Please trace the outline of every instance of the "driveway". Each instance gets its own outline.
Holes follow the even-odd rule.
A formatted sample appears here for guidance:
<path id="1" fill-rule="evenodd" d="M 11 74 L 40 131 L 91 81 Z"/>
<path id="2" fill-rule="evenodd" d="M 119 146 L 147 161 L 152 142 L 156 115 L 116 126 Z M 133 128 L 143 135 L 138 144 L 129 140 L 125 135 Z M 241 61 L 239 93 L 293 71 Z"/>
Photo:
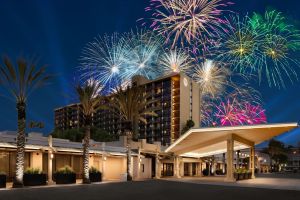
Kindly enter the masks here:
<path id="1" fill-rule="evenodd" d="M 209 185 L 160 180 L 149 180 L 151 181 L 130 182 L 97 184 L 91 185 L 77 185 L 56 187 L 33 188 L 29 188 L 5 190 L 0 191 L 0 199 L 7 200 L 89 200 L 117 200 L 121 199 L 128 200 L 197 200 L 201 199 L 218 200 L 241 200 L 267 199 L 278 200 L 300 200 L 300 191 L 273 190 L 269 189 L 236 187 L 217 185 Z"/>
<path id="2" fill-rule="evenodd" d="M 244 180 L 233 183 L 224 182 L 225 178 L 224 176 L 204 177 L 185 177 L 178 179 L 172 178 L 168 178 L 164 180 L 190 183 L 197 184 L 226 186 L 237 187 L 246 187 L 261 188 L 270 189 L 291 190 L 295 190 L 300 191 L 300 174 L 284 174 L 274 173 L 272 174 L 260 174 L 254 179 Z"/>

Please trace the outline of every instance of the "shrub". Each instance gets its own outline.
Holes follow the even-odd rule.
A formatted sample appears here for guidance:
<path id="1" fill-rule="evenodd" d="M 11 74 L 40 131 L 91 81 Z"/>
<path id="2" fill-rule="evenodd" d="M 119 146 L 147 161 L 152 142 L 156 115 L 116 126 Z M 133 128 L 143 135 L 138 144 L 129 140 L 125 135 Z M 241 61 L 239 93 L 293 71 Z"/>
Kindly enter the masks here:
<path id="1" fill-rule="evenodd" d="M 209 174 L 209 170 L 207 168 L 202 171 L 202 172 L 204 176 L 208 176 Z"/>
<path id="2" fill-rule="evenodd" d="M 218 169 L 216 171 L 217 176 L 218 175 L 223 175 L 224 174 L 223 171 L 224 170 Z"/>
<path id="3" fill-rule="evenodd" d="M 41 170 L 38 168 L 27 168 L 24 173 L 27 174 L 41 174 Z"/>
<path id="4" fill-rule="evenodd" d="M 56 171 L 57 174 L 73 174 L 74 172 L 72 168 L 69 166 L 67 165 L 61 168 Z"/>
<path id="5" fill-rule="evenodd" d="M 100 172 L 97 168 L 93 167 L 92 166 L 89 170 L 89 173 L 100 173 Z"/>

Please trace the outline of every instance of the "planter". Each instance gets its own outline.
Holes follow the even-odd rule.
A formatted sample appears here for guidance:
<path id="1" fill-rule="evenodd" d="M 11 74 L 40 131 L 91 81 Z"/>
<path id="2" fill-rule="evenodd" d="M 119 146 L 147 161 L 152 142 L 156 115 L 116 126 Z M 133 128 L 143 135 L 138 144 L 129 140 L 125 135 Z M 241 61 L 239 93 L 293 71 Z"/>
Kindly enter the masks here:
<path id="1" fill-rule="evenodd" d="M 235 180 L 239 180 L 238 177 L 238 173 L 234 173 L 234 178 Z"/>
<path id="2" fill-rule="evenodd" d="M 240 173 L 239 176 L 239 180 L 244 180 L 245 178 L 245 173 Z"/>
<path id="3" fill-rule="evenodd" d="M 251 173 L 247 173 L 248 179 L 251 179 L 252 177 L 252 173 L 250 172 Z"/>
<path id="4" fill-rule="evenodd" d="M 5 188 L 6 186 L 6 175 L 0 175 L 0 188 Z"/>
<path id="5" fill-rule="evenodd" d="M 69 184 L 76 183 L 76 174 L 74 173 L 64 174 L 60 173 L 56 173 L 55 175 L 54 173 L 54 180 L 56 183 L 57 184 Z"/>
<path id="6" fill-rule="evenodd" d="M 23 182 L 24 186 L 31 186 L 46 185 L 46 174 L 24 174 L 23 177 Z"/>
<path id="7" fill-rule="evenodd" d="M 99 171 L 98 173 L 89 173 L 90 182 L 101 182 L 102 180 L 102 175 Z"/>

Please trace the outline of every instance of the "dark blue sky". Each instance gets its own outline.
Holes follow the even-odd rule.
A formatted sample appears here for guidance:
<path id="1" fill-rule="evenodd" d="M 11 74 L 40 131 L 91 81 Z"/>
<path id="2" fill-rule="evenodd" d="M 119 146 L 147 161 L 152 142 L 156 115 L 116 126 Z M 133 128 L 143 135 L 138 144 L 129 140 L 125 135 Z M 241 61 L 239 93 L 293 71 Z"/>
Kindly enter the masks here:
<path id="1" fill-rule="evenodd" d="M 33 54 L 40 56 L 40 64 L 48 64 L 49 72 L 57 75 L 50 85 L 34 93 L 29 100 L 28 111 L 28 120 L 44 121 L 46 127 L 41 131 L 47 134 L 53 129 L 54 108 L 62 106 L 74 101 L 73 94 L 72 85 L 76 76 L 76 68 L 78 65 L 78 59 L 85 44 L 90 41 L 96 36 L 106 33 L 121 32 L 125 32 L 137 26 L 136 20 L 145 16 L 144 9 L 150 0 L 52 0 L 0 0 L 0 55 L 8 54 L 13 59 L 20 55 L 28 56 Z M 269 123 L 286 122 L 298 122 L 300 119 L 300 82 L 293 85 L 289 85 L 286 90 L 271 89 L 264 84 L 255 87 L 262 93 Z M 230 9 L 238 12 L 242 15 L 254 12 L 264 12 L 266 8 L 271 7 L 283 12 L 300 28 L 300 1 L 292 0 L 232 0 L 235 4 Z M 16 130 L 16 117 L 15 102 L 0 96 L 0 130 Z M 298 130 L 280 137 L 283 141 L 294 144 L 300 141 L 300 131 Z"/>

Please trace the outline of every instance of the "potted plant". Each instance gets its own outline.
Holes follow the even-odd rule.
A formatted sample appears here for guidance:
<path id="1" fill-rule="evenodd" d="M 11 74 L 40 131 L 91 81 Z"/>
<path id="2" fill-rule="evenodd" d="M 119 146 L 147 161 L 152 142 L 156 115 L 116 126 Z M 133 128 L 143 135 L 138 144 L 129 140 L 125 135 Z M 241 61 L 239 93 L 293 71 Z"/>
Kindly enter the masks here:
<path id="1" fill-rule="evenodd" d="M 224 175 L 223 170 L 221 169 L 217 169 L 216 171 L 216 175 Z"/>
<path id="2" fill-rule="evenodd" d="M 24 173 L 23 178 L 23 182 L 24 186 L 33 186 L 42 185 L 46 185 L 46 174 L 42 173 L 40 169 L 38 168 L 27 168 Z"/>
<path id="3" fill-rule="evenodd" d="M 244 178 L 244 169 L 240 168 L 238 169 L 236 169 L 234 173 L 234 176 L 236 180 L 243 180 Z"/>
<path id="4" fill-rule="evenodd" d="M 91 167 L 89 170 L 89 174 L 90 182 L 101 182 L 102 180 L 102 174 L 99 170 L 94 167 Z"/>
<path id="5" fill-rule="evenodd" d="M 0 188 L 5 188 L 6 186 L 6 173 L 4 172 L 0 172 Z"/>
<path id="6" fill-rule="evenodd" d="M 209 174 L 209 168 L 208 170 L 207 168 L 202 171 L 202 172 L 204 176 L 208 176 Z"/>
<path id="7" fill-rule="evenodd" d="M 251 179 L 252 175 L 252 174 L 251 170 L 247 170 L 247 179 Z"/>
<path id="8" fill-rule="evenodd" d="M 54 180 L 56 183 L 57 184 L 69 184 L 76 183 L 76 174 L 70 166 L 65 166 L 56 171 L 56 173 L 54 175 Z"/>

